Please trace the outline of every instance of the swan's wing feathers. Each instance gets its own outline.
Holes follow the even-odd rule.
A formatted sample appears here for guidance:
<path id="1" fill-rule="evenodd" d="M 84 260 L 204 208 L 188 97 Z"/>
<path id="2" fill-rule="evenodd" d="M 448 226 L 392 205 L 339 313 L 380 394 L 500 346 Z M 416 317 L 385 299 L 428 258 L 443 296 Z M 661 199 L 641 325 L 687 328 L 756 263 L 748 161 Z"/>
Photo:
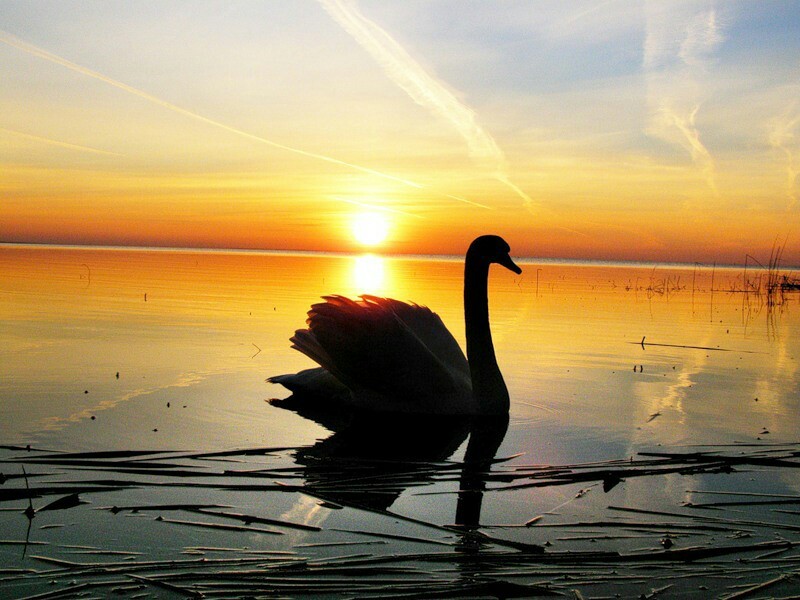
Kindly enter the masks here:
<path id="1" fill-rule="evenodd" d="M 424 306 L 406 303 L 398 300 L 367 295 L 362 296 L 365 302 L 384 306 L 396 315 L 445 366 L 460 372 L 468 378 L 470 374 L 468 363 L 461 348 L 453 336 L 444 324 L 439 315 Z"/>
<path id="2" fill-rule="evenodd" d="M 292 348 L 304 354 L 333 374 L 336 374 L 335 362 L 332 359 L 320 344 L 312 332 L 308 329 L 296 330 L 295 335 L 290 338 Z"/>
<path id="3" fill-rule="evenodd" d="M 315 304 L 309 312 L 308 333 L 313 338 L 316 354 L 320 348 L 331 362 L 325 366 L 358 396 L 360 391 L 371 392 L 403 402 L 414 402 L 437 396 L 451 396 L 464 389 L 465 379 L 463 373 L 447 364 L 428 346 L 423 338 L 432 339 L 437 335 L 425 330 L 424 323 L 440 328 L 449 336 L 440 319 L 428 310 L 396 301 L 369 297 L 356 301 L 338 296 L 325 297 L 326 302 Z M 422 311 L 417 319 L 409 315 L 417 311 Z"/>

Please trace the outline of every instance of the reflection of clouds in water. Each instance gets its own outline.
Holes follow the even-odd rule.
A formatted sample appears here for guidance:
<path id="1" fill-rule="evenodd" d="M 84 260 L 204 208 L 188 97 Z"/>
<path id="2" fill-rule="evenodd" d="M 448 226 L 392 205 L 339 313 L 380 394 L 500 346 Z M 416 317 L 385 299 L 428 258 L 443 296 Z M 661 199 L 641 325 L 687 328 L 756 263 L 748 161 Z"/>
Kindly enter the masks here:
<path id="1" fill-rule="evenodd" d="M 689 391 L 695 384 L 707 365 L 708 357 L 704 351 L 692 353 L 693 359 L 690 364 L 682 366 L 676 376 L 676 380 L 668 384 L 661 395 L 654 392 L 655 386 L 662 386 L 664 382 L 657 381 L 634 385 L 637 397 L 635 418 L 626 456 L 633 458 L 644 448 L 652 447 L 657 443 L 670 445 L 687 437 L 694 437 L 690 424 L 691 414 L 691 407 L 685 405 Z M 650 478 L 630 479 L 619 491 L 627 505 L 639 505 L 646 501 L 651 502 L 655 505 L 668 506 L 673 498 L 683 498 L 684 502 L 690 500 L 687 489 L 696 489 L 703 481 L 703 475 L 685 475 L 662 475 L 658 486 L 653 486 Z"/>
<path id="2" fill-rule="evenodd" d="M 792 345 L 792 333 L 787 322 L 783 321 L 776 325 L 775 336 L 773 343 L 775 359 L 765 364 L 765 368 L 759 369 L 749 396 L 745 395 L 744 400 L 750 405 L 750 410 L 761 419 L 754 423 L 754 427 L 764 427 L 776 434 L 780 434 L 782 439 L 791 439 L 798 426 L 797 411 L 799 405 L 797 392 L 798 384 L 798 363 L 795 359 L 798 349 L 796 345 Z M 753 401 L 758 397 L 758 402 Z"/>
<path id="3" fill-rule="evenodd" d="M 64 417 L 53 416 L 42 419 L 39 427 L 35 427 L 36 430 L 47 431 L 57 431 L 62 429 L 70 424 L 75 423 L 89 419 L 98 412 L 114 408 L 123 399 L 119 399 L 102 401 L 96 405 L 88 407 Z"/>
<path id="4" fill-rule="evenodd" d="M 300 494 L 293 505 L 279 517 L 279 519 L 295 523 L 299 523 L 310 526 L 319 527 L 325 522 L 330 512 L 330 509 L 324 509 L 316 499 Z M 299 539 L 305 539 L 308 533 L 297 530 L 286 530 L 285 535 L 290 539 L 292 544 L 296 543 Z"/>
<path id="5" fill-rule="evenodd" d="M 690 369 L 683 369 L 677 376 L 677 381 L 669 385 L 666 391 L 662 397 L 654 399 L 653 405 L 649 414 L 652 415 L 665 409 L 669 409 L 678 414 L 677 421 L 680 426 L 686 425 L 686 419 L 687 415 L 683 403 L 686 397 L 686 391 L 694 385 L 694 376 L 699 372 L 700 368 L 706 361 L 704 359 Z"/>
<path id="6" fill-rule="evenodd" d="M 694 352 L 687 356 L 691 362 L 682 366 L 676 376 L 676 380 L 666 384 L 666 389 L 660 394 L 653 392 L 654 386 L 660 387 L 667 382 L 653 381 L 634 386 L 640 401 L 636 403 L 639 407 L 636 423 L 645 423 L 654 415 L 661 413 L 661 419 L 665 411 L 670 411 L 670 422 L 674 421 L 677 430 L 665 431 L 664 421 L 658 419 L 657 423 L 661 436 L 666 436 L 673 440 L 680 440 L 686 433 L 685 429 L 689 415 L 684 404 L 688 390 L 694 386 L 698 377 L 704 370 L 708 362 L 708 355 L 704 352 Z M 638 430 L 633 434 L 631 442 L 631 452 L 635 452 L 643 442 L 648 443 L 652 441 L 651 433 L 646 427 Z M 711 343 L 707 340 L 701 344 Z M 668 441 L 663 438 L 659 441 Z"/>
<path id="7" fill-rule="evenodd" d="M 116 398 L 105 400 L 72 413 L 66 417 L 52 416 L 39 420 L 39 425 L 34 429 L 51 432 L 61 430 L 69 425 L 90 419 L 99 412 L 115 408 L 118 405 L 139 398 L 170 389 L 191 387 L 204 381 L 213 373 L 202 374 L 198 373 L 186 373 L 178 376 L 177 380 L 171 384 L 146 388 L 138 388 L 123 394 Z"/>

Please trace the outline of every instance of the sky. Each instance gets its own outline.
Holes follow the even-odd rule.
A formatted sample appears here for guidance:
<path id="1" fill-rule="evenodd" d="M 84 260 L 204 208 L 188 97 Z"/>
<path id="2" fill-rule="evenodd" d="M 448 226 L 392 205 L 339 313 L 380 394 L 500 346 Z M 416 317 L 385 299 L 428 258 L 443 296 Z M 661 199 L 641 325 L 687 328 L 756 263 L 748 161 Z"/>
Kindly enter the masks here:
<path id="1" fill-rule="evenodd" d="M 774 246 L 784 247 L 783 262 L 800 265 L 800 6 L 796 1 L 632 1 L 308 0 L 184 1 L 0 0 L 0 242 L 354 251 L 370 246 L 381 253 L 460 254 L 475 235 L 495 232 L 508 240 L 515 256 L 586 259 L 742 263 L 748 254 L 766 263 Z"/>

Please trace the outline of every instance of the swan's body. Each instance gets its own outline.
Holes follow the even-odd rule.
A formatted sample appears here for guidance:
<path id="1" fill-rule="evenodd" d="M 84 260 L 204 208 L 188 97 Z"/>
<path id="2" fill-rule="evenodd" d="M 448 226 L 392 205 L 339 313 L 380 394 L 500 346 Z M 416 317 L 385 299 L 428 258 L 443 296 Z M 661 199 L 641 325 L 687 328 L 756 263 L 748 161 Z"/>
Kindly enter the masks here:
<path id="1" fill-rule="evenodd" d="M 437 315 L 425 307 L 386 298 L 363 296 L 359 301 L 337 296 L 324 297 L 325 302 L 313 305 L 308 314 L 308 328 L 297 331 L 291 339 L 292 346 L 319 364 L 320 368 L 269 378 L 270 382 L 279 383 L 294 393 L 293 401 L 278 401 L 286 405 L 319 403 L 341 405 L 355 410 L 452 415 L 505 415 L 509 407 L 508 392 L 496 361 L 489 325 L 487 283 L 489 266 L 493 261 L 517 273 L 522 272 L 510 259 L 508 243 L 496 236 L 481 236 L 471 244 L 465 259 L 464 302 L 468 362 L 458 344 Z"/>

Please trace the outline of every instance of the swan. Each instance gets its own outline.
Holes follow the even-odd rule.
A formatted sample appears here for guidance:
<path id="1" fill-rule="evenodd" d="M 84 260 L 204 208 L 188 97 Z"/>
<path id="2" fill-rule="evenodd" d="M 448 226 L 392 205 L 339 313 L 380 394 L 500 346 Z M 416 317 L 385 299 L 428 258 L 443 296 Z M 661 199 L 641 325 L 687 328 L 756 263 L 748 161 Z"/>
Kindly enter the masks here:
<path id="1" fill-rule="evenodd" d="M 425 307 L 388 298 L 365 295 L 356 300 L 336 295 L 322 297 L 324 302 L 314 304 L 308 312 L 307 329 L 298 329 L 290 339 L 293 347 L 321 366 L 291 374 L 269 377 L 268 382 L 282 385 L 294 394 L 289 398 L 271 401 L 275 405 L 294 410 L 321 423 L 338 407 L 356 411 L 446 415 L 508 415 L 509 395 L 495 356 L 488 316 L 488 274 L 491 263 L 499 264 L 517 274 L 522 272 L 509 255 L 510 247 L 500 236 L 485 235 L 474 239 L 466 253 L 464 273 L 464 310 L 468 360 L 438 315 Z"/>

